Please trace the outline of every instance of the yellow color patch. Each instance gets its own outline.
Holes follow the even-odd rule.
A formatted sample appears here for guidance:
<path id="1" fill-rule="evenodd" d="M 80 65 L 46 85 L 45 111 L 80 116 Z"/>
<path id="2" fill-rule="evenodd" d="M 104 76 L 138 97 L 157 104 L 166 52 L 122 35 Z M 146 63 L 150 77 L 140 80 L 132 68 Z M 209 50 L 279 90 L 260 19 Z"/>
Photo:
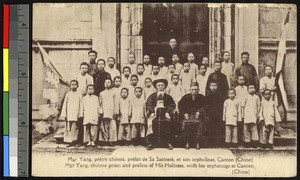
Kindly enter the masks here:
<path id="1" fill-rule="evenodd" d="M 3 91 L 7 91 L 8 93 L 9 89 L 9 49 L 5 48 L 3 50 Z"/>

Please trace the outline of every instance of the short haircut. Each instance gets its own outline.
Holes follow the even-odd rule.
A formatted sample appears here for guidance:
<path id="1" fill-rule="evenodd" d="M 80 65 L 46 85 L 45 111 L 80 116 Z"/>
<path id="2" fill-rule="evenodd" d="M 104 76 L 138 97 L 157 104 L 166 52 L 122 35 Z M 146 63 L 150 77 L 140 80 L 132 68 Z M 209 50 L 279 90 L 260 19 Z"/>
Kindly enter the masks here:
<path id="1" fill-rule="evenodd" d="M 201 64 L 203 63 L 199 64 L 198 68 L 199 66 L 199 70 L 201 66 L 202 66 L 206 67 L 204 68 L 207 69 L 207 65 L 205 64 Z"/>
<path id="2" fill-rule="evenodd" d="M 215 81 L 211 81 L 213 82 L 210 82 L 209 86 L 211 86 L 211 84 L 216 84 L 218 87 L 218 83 Z"/>
<path id="3" fill-rule="evenodd" d="M 87 87 L 88 90 L 88 87 L 93 87 L 94 89 L 94 85 L 92 84 L 88 84 Z"/>
<path id="4" fill-rule="evenodd" d="M 223 57 L 226 53 L 230 54 L 232 54 L 228 51 L 224 51 L 223 53 Z"/>
<path id="5" fill-rule="evenodd" d="M 137 65 L 137 69 L 140 65 L 141 66 L 144 68 L 144 64 L 140 63 L 138 64 Z"/>
<path id="6" fill-rule="evenodd" d="M 135 58 L 135 54 L 134 53 L 130 53 L 129 55 L 133 55 Z"/>
<path id="7" fill-rule="evenodd" d="M 134 77 L 136 77 L 138 80 L 138 76 L 136 74 L 132 74 L 134 75 L 131 75 L 130 80 Z"/>
<path id="8" fill-rule="evenodd" d="M 144 56 L 142 57 L 148 56 L 150 60 L 151 58 L 149 54 L 144 54 Z"/>
<path id="9" fill-rule="evenodd" d="M 152 66 L 152 70 L 154 66 L 155 68 L 155 66 L 158 67 L 160 66 L 157 64 L 153 64 Z"/>
<path id="10" fill-rule="evenodd" d="M 270 92 L 271 94 L 271 90 L 269 89 L 264 89 L 262 93 L 264 96 L 266 92 Z"/>
<path id="11" fill-rule="evenodd" d="M 268 67 L 270 67 L 272 70 L 273 72 L 273 67 L 270 65 L 265 65 L 264 70 Z"/>
<path id="12" fill-rule="evenodd" d="M 152 79 L 150 77 L 146 77 L 148 78 L 145 78 L 145 83 L 146 81 L 147 80 L 149 79 L 152 83 Z"/>
<path id="13" fill-rule="evenodd" d="M 215 60 L 214 65 L 218 63 L 221 65 L 222 63 L 220 61 L 216 61 Z"/>
<path id="14" fill-rule="evenodd" d="M 92 53 L 94 53 L 97 57 L 98 52 L 97 54 L 97 51 L 93 50 L 90 50 L 88 53 L 88 55 Z"/>
<path id="15" fill-rule="evenodd" d="M 172 74 L 171 77 L 171 81 L 175 75 L 176 76 L 179 78 L 179 75 L 177 74 Z"/>
<path id="16" fill-rule="evenodd" d="M 241 53 L 241 58 L 243 55 L 247 55 L 250 56 L 249 52 L 245 51 Z"/>
<path id="17" fill-rule="evenodd" d="M 70 81 L 70 85 L 73 81 L 74 82 L 77 84 L 78 87 L 78 83 L 79 84 L 77 80 L 74 79 Z"/>
<path id="18" fill-rule="evenodd" d="M 106 61 L 103 59 L 98 59 L 97 61 L 97 65 L 101 60 L 104 64 L 105 65 L 106 65 Z"/>
<path id="19" fill-rule="evenodd" d="M 187 65 L 188 63 L 190 67 L 190 62 L 186 61 L 185 61 L 181 64 L 183 65 L 187 63 Z"/>
<path id="20" fill-rule="evenodd" d="M 175 70 L 176 68 L 175 64 L 172 63 L 167 66 L 169 67 L 170 66 L 174 66 Z"/>
<path id="21" fill-rule="evenodd" d="M 104 83 L 107 79 L 108 80 L 112 83 L 112 79 L 108 78 L 107 77 L 104 81 Z"/>
<path id="22" fill-rule="evenodd" d="M 117 80 L 115 79 L 120 79 L 122 82 L 122 78 L 119 76 L 115 76 L 114 79 L 115 82 Z"/>
<path id="23" fill-rule="evenodd" d="M 236 94 L 236 90 L 234 88 L 230 88 L 229 90 L 228 88 L 228 93 L 230 91 L 234 91 Z"/>
<path id="24" fill-rule="evenodd" d="M 129 89 L 125 87 L 123 87 L 120 92 L 124 90 L 128 91 L 127 92 L 128 94 L 129 90 Z"/>
<path id="25" fill-rule="evenodd" d="M 123 73 L 125 69 L 128 69 L 131 73 L 131 68 L 129 66 L 125 66 L 124 68 L 123 66 Z"/>
<path id="26" fill-rule="evenodd" d="M 251 83 L 249 83 L 248 85 L 248 89 L 251 85 L 252 86 L 255 88 L 255 84 Z"/>
<path id="27" fill-rule="evenodd" d="M 136 89 L 140 89 L 142 91 L 143 90 L 142 87 L 138 86 L 134 88 L 134 91 L 136 91 Z"/>
<path id="28" fill-rule="evenodd" d="M 172 56 L 173 57 L 175 55 L 177 55 L 179 59 L 179 55 L 177 53 L 173 53 Z"/>
<path id="29" fill-rule="evenodd" d="M 80 65 L 80 68 L 85 65 L 88 66 L 88 63 L 84 62 L 83 61 Z"/>
<path id="30" fill-rule="evenodd" d="M 108 59 L 107 57 L 107 61 L 109 59 L 113 59 L 114 63 L 116 62 L 115 58 L 113 57 L 109 57 Z"/>

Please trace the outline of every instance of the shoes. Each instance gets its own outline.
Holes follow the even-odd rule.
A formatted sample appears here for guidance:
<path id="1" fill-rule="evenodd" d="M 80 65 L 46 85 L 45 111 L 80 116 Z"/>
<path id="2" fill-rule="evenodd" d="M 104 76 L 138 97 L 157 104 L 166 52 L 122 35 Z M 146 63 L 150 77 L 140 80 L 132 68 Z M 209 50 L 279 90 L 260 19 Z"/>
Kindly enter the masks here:
<path id="1" fill-rule="evenodd" d="M 199 150 L 200 150 L 200 144 L 198 142 L 196 145 L 196 149 Z"/>
<path id="2" fill-rule="evenodd" d="M 185 147 L 185 149 L 189 150 L 188 149 L 190 148 L 188 142 Z"/>
<path id="3" fill-rule="evenodd" d="M 147 145 L 146 149 L 149 150 L 150 150 L 154 149 L 153 145 L 149 144 L 150 145 Z"/>
<path id="4" fill-rule="evenodd" d="M 70 144 L 69 144 L 65 147 L 72 147 L 76 145 L 72 143 Z"/>
<path id="5" fill-rule="evenodd" d="M 170 150 L 173 150 L 173 146 L 170 144 L 168 144 L 168 148 L 166 149 Z"/>

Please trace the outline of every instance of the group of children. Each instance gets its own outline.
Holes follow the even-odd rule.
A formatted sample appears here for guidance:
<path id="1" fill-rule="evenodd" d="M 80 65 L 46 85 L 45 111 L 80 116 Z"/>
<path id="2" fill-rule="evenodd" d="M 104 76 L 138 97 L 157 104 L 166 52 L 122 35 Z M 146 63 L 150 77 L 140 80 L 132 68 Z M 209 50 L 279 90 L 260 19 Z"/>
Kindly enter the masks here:
<path id="1" fill-rule="evenodd" d="M 207 110 L 212 112 L 207 114 L 213 119 L 217 119 L 217 124 L 212 123 L 208 129 L 214 130 L 218 131 L 219 123 L 225 120 L 225 142 L 234 147 L 238 141 L 238 121 L 243 123 L 243 131 L 242 136 L 246 147 L 252 146 L 256 148 L 258 139 L 265 149 L 265 147 L 271 148 L 273 144 L 274 128 L 275 122 L 280 121 L 280 119 L 276 104 L 273 100 L 276 95 L 275 79 L 272 76 L 272 66 L 265 66 L 266 77 L 261 79 L 260 90 L 262 97 L 258 97 L 254 84 L 245 85 L 245 76 L 241 75 L 236 77 L 238 85 L 234 88 L 232 87 L 226 90 L 229 98 L 225 100 L 224 96 L 218 94 L 218 89 L 224 88 L 216 81 L 208 82 L 209 75 L 214 71 L 209 66 L 209 61 L 207 57 L 203 57 L 201 64 L 197 65 L 195 62 L 195 57 L 193 53 L 189 53 L 185 61 L 181 62 L 178 54 L 174 53 L 171 57 L 171 63 L 165 66 L 165 60 L 163 56 L 158 57 L 156 62 L 151 62 L 150 55 L 144 55 L 142 64 L 136 64 L 134 54 L 130 54 L 128 60 L 128 64 L 124 65 L 121 74 L 115 67 L 115 58 L 107 58 L 108 67 L 105 67 L 105 61 L 101 59 L 94 63 L 98 53 L 90 50 L 89 55 L 91 64 L 81 63 L 80 68 L 81 72 L 79 76 L 70 81 L 71 91 L 66 94 L 63 105 L 61 115 L 66 121 L 64 140 L 71 146 L 78 145 L 95 146 L 100 142 L 105 142 L 113 146 L 117 141 L 123 144 L 127 144 L 142 145 L 147 130 L 146 111 L 146 102 L 148 97 L 156 91 L 151 82 L 158 79 L 165 79 L 169 82 L 166 91 L 174 100 L 177 107 L 175 111 L 178 111 L 178 103 L 184 95 L 190 93 L 190 84 L 196 81 L 199 85 L 199 93 L 206 96 L 208 104 Z M 221 73 L 222 63 L 216 61 L 214 70 Z M 91 68 L 95 68 L 96 65 L 98 72 L 89 73 Z M 90 56 L 93 52 L 96 56 Z M 95 94 L 95 87 L 97 87 L 97 91 Z"/>

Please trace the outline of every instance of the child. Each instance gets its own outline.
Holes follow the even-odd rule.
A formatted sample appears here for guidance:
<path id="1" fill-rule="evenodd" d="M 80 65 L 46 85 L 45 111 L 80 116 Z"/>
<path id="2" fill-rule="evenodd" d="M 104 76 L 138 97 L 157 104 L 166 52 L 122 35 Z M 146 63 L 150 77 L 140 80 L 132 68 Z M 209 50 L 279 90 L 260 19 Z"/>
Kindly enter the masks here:
<path id="1" fill-rule="evenodd" d="M 117 133 L 116 122 L 113 117 L 115 113 L 115 94 L 111 88 L 112 80 L 110 79 L 106 79 L 104 84 L 105 88 L 105 90 L 100 93 L 99 98 L 100 106 L 102 109 L 102 115 L 103 117 L 100 125 L 99 140 L 100 141 L 109 142 L 111 146 L 115 146 L 114 145 L 113 143 L 117 141 Z"/>
<path id="2" fill-rule="evenodd" d="M 123 67 L 122 84 L 124 87 L 128 87 L 130 85 L 130 81 L 131 69 L 129 66 L 124 66 L 126 67 Z"/>
<path id="3" fill-rule="evenodd" d="M 153 64 L 152 67 L 152 73 L 150 77 L 152 80 L 153 81 L 159 79 L 161 79 L 162 78 L 159 73 L 160 71 L 160 69 L 158 65 L 157 64 Z"/>
<path id="4" fill-rule="evenodd" d="M 176 109 L 174 110 L 178 111 L 178 103 L 183 96 L 185 95 L 185 91 L 183 87 L 180 85 L 179 80 L 179 75 L 177 74 L 173 74 L 171 77 L 171 82 L 169 86 L 167 87 L 166 92 L 168 94 L 172 97 L 176 105 Z"/>
<path id="5" fill-rule="evenodd" d="M 87 88 L 87 95 L 83 97 L 83 113 L 84 119 L 83 119 L 84 139 L 84 143 L 87 143 L 87 146 L 95 146 L 95 142 L 97 138 L 98 128 L 98 120 L 101 109 L 99 104 L 99 100 L 97 96 L 92 94 L 94 94 L 94 86 L 92 85 L 88 85 Z"/>
<path id="6" fill-rule="evenodd" d="M 125 65 L 129 67 L 130 67 L 131 71 L 132 74 L 136 74 L 137 72 L 136 73 L 137 68 L 137 64 L 135 64 L 135 55 L 133 54 L 129 54 L 129 58 L 128 61 L 129 63 Z"/>
<path id="7" fill-rule="evenodd" d="M 168 84 L 171 84 L 171 78 L 174 73 L 175 75 L 175 71 L 176 69 L 174 64 L 170 64 L 168 67 L 168 73 L 166 77 L 166 78 L 168 82 Z"/>
<path id="8" fill-rule="evenodd" d="M 97 66 L 96 62 L 97 56 L 97 51 L 93 50 L 90 50 L 88 53 L 89 60 L 88 69 L 88 74 L 92 76 L 92 77 L 96 74 L 97 70 Z"/>
<path id="9" fill-rule="evenodd" d="M 128 97 L 128 88 L 125 88 L 125 87 L 121 89 L 121 97 L 119 101 L 118 100 L 119 117 L 119 121 L 118 140 L 121 141 L 125 141 L 125 143 L 121 143 L 127 145 L 131 139 L 131 130 L 130 119 L 132 114 L 132 110 L 131 103 Z"/>
<path id="10" fill-rule="evenodd" d="M 261 102 L 261 106 L 259 120 L 259 137 L 262 148 L 268 148 L 273 149 L 274 133 L 274 127 L 276 122 L 280 122 L 281 120 L 276 104 L 273 100 L 271 100 L 272 95 L 272 91 L 268 89 L 265 89 L 262 93 L 264 99 Z"/>
<path id="11" fill-rule="evenodd" d="M 94 81 L 92 76 L 87 73 L 88 71 L 88 64 L 85 62 L 84 62 L 80 64 L 80 73 L 76 78 L 76 79 L 78 82 L 78 86 L 77 91 L 82 94 L 83 97 L 86 93 L 87 87 L 87 85 L 92 84 L 94 84 Z"/>
<path id="12" fill-rule="evenodd" d="M 238 78 L 238 84 L 235 88 L 236 94 L 236 99 L 240 102 L 242 102 L 243 98 L 247 97 L 245 96 L 249 94 L 247 86 L 245 86 L 245 77 L 243 75 L 239 75 Z"/>
<path id="13" fill-rule="evenodd" d="M 110 74 L 112 79 L 113 79 L 117 76 L 120 76 L 120 74 L 119 70 L 116 69 L 115 64 L 115 58 L 111 57 L 110 56 L 107 60 L 107 65 L 109 65 L 105 67 L 105 71 L 109 73 Z"/>
<path id="14" fill-rule="evenodd" d="M 131 137 L 134 145 L 137 145 L 141 143 L 141 138 L 145 138 L 145 132 L 146 134 L 145 126 L 146 120 L 145 122 L 146 112 L 146 102 L 144 98 L 142 96 L 142 88 L 140 87 L 135 87 L 134 92 L 135 96 L 133 97 L 131 102 L 132 106 L 132 118 L 130 122 L 131 126 Z"/>
<path id="15" fill-rule="evenodd" d="M 165 61 L 164 57 L 160 56 L 158 59 L 158 64 L 160 69 L 159 74 L 160 77 L 162 78 L 166 78 L 167 72 L 168 74 L 168 69 L 165 65 Z"/>
<path id="16" fill-rule="evenodd" d="M 234 64 L 230 62 L 231 56 L 230 58 L 230 53 L 229 51 L 225 51 L 223 55 L 224 61 L 223 63 L 222 61 L 222 68 L 221 72 L 226 75 L 229 88 L 233 88 L 234 78 Z"/>
<path id="17" fill-rule="evenodd" d="M 243 121 L 243 135 L 244 139 L 245 147 L 257 147 L 257 143 L 259 139 L 258 137 L 257 122 L 259 118 L 260 103 L 260 99 L 255 93 L 255 87 L 253 83 L 248 86 L 248 90 L 249 94 L 245 96 L 244 100 L 241 104 L 241 110 Z"/>
<path id="18" fill-rule="evenodd" d="M 130 98 L 134 96 L 134 89 L 137 85 L 139 80 L 137 75 L 135 74 L 133 74 L 130 79 L 130 86 L 128 87 L 129 91 L 129 98 L 132 99 Z"/>
<path id="19" fill-rule="evenodd" d="M 194 82 L 195 81 L 195 77 L 194 73 L 190 71 L 190 63 L 188 62 L 184 62 L 183 67 L 183 69 L 180 74 L 181 83 L 183 88 L 185 92 L 185 94 L 188 94 L 190 91 L 190 86 L 191 82 Z"/>
<path id="20" fill-rule="evenodd" d="M 138 78 L 139 82 L 138 80 L 137 86 L 144 87 L 144 84 L 146 76 L 144 73 L 145 69 L 144 70 L 144 65 L 142 64 L 138 64 L 137 67 L 137 74 Z"/>
<path id="21" fill-rule="evenodd" d="M 260 81 L 260 93 L 261 93 L 266 89 L 272 90 L 271 91 L 271 100 L 273 100 L 276 104 L 277 107 L 278 105 L 278 100 L 276 92 L 277 90 L 277 86 L 275 84 L 275 77 L 272 76 L 273 72 L 273 68 L 269 65 L 266 65 L 264 69 L 265 71 L 265 77 L 261 78 Z"/>
<path id="22" fill-rule="evenodd" d="M 152 69 L 152 65 L 150 64 L 151 62 L 150 56 L 146 54 L 147 55 L 144 55 L 143 61 L 144 67 L 145 69 L 144 74 L 149 77 L 151 74 Z"/>
<path id="23" fill-rule="evenodd" d="M 199 67 L 199 73 L 196 78 L 196 80 L 199 85 L 199 93 L 205 96 L 206 95 L 205 90 L 206 92 L 206 87 L 208 76 L 206 72 L 207 70 L 207 66 L 203 64 L 202 63 Z"/>
<path id="24" fill-rule="evenodd" d="M 77 80 L 71 80 L 70 84 L 71 90 L 65 96 L 62 108 L 61 115 L 62 118 L 65 118 L 66 122 L 64 133 L 64 142 L 69 143 L 68 147 L 74 146 L 76 143 L 78 139 L 78 128 L 77 123 L 78 119 L 82 117 L 82 110 L 83 112 L 82 105 L 82 97 L 81 93 L 77 92 L 78 82 Z"/>
<path id="25" fill-rule="evenodd" d="M 114 87 L 112 89 L 113 93 L 114 91 L 116 104 L 118 104 L 118 102 L 116 102 L 120 99 L 120 95 L 121 89 L 123 86 L 121 86 L 122 84 L 122 80 L 120 76 L 116 76 L 114 79 Z M 116 106 L 116 112 L 118 112 L 118 106 Z"/>
<path id="26" fill-rule="evenodd" d="M 236 94 L 235 89 L 230 89 L 229 88 L 228 93 L 229 98 L 224 102 L 223 115 L 223 121 L 225 121 L 225 142 L 227 145 L 227 147 L 236 147 L 238 140 L 238 132 L 237 121 L 241 121 L 239 114 L 239 103 L 235 98 Z"/>
<path id="27" fill-rule="evenodd" d="M 183 68 L 182 64 L 179 63 L 179 58 L 178 54 L 173 54 L 172 57 L 172 64 L 176 65 L 175 66 L 175 70 L 176 68 L 175 72 L 176 74 L 180 74 L 182 70 L 182 66 Z"/>
<path id="28" fill-rule="evenodd" d="M 207 94 L 206 93 L 207 111 L 207 115 L 209 119 L 208 128 L 208 134 L 212 137 L 222 135 L 222 137 L 225 133 L 224 130 L 226 129 L 225 128 L 222 122 L 223 111 L 223 107 L 225 99 L 224 98 L 220 93 L 218 90 L 219 86 L 218 86 L 217 82 L 211 82 L 209 85 L 209 90 Z M 216 144 L 213 145 L 217 145 L 222 142 L 212 141 Z"/>
<path id="29" fill-rule="evenodd" d="M 190 71 L 195 73 L 195 77 L 197 77 L 198 73 L 198 66 L 195 62 L 195 57 L 193 53 L 189 53 L 187 58 L 189 63 L 190 63 Z"/>
<path id="30" fill-rule="evenodd" d="M 149 77 L 145 79 L 145 86 L 143 90 L 144 99 L 147 100 L 148 98 L 151 94 L 155 93 L 155 88 L 153 87 L 151 77 L 150 79 Z"/>
<path id="31" fill-rule="evenodd" d="M 168 47 L 162 49 L 163 52 L 160 54 L 165 54 L 164 56 L 166 59 L 166 65 L 168 65 L 172 63 L 171 61 L 173 54 L 178 54 L 176 55 L 181 56 L 181 54 L 179 48 L 177 44 L 177 42 L 175 38 L 171 38 L 169 42 L 169 46 L 166 46 Z"/>
<path id="32" fill-rule="evenodd" d="M 204 57 L 203 56 L 202 61 L 201 63 L 205 65 L 206 65 L 207 69 L 206 73 L 208 74 L 206 75 L 211 75 L 209 74 L 213 73 L 213 71 L 209 64 L 209 58 L 208 57 Z"/>

